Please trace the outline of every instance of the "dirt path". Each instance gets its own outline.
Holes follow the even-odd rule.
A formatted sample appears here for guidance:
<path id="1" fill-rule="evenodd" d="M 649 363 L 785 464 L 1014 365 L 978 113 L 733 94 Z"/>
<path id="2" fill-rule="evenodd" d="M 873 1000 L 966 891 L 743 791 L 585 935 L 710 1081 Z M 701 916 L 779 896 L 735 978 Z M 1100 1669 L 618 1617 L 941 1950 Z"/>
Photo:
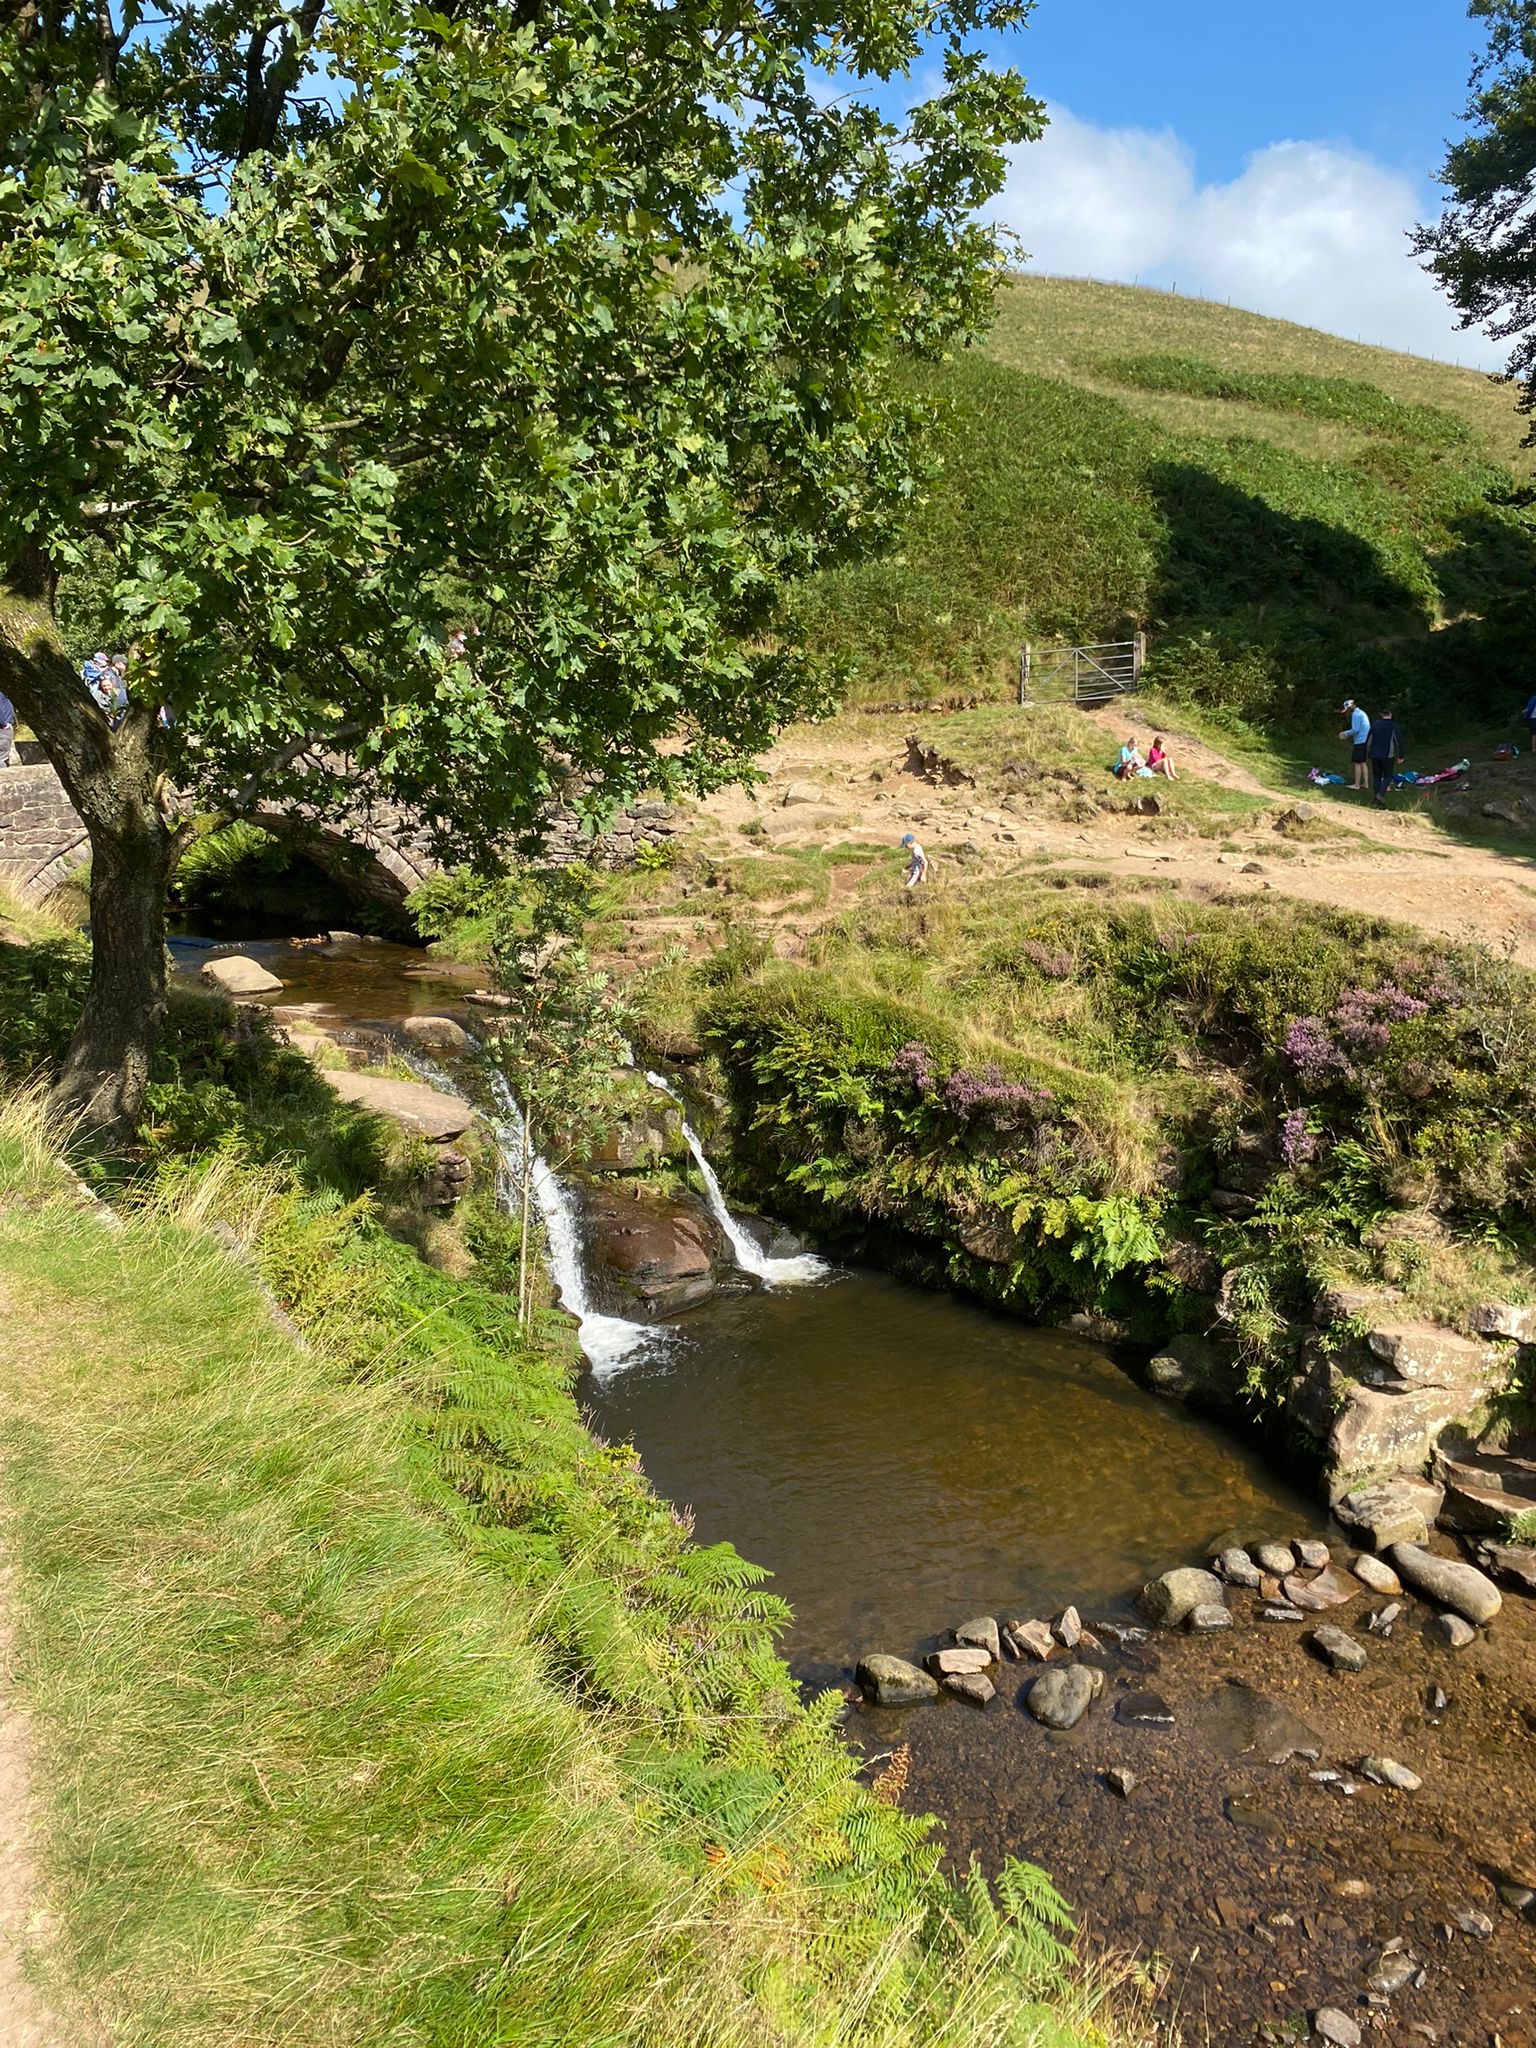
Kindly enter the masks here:
<path id="1" fill-rule="evenodd" d="M 0 1571 L 0 2041 L 8 2048 L 82 2048 L 77 2037 L 70 2043 L 27 1973 L 26 1951 L 48 1930 L 37 1904 L 38 1889 L 31 1847 L 31 1803 L 28 1722 L 17 1698 L 13 1675 L 14 1636 L 9 1614 L 11 1589 L 8 1577 Z"/>
<path id="2" fill-rule="evenodd" d="M 1109 872 L 1159 874 L 1198 894 L 1279 894 L 1337 908 L 1379 914 L 1416 926 L 1436 941 L 1480 940 L 1536 967 L 1536 861 L 1459 843 L 1414 811 L 1378 811 L 1366 803 L 1324 803 L 1318 813 L 1349 836 L 1290 844 L 1275 834 L 1274 817 L 1306 795 L 1278 797 L 1236 761 L 1169 729 L 1183 776 L 1207 779 L 1261 798 L 1272 811 L 1232 825 L 1230 852 L 1194 835 L 1177 836 L 1110 813 L 1081 826 L 1043 812 L 1007 815 L 967 788 L 935 788 L 903 769 L 913 714 L 843 720 L 831 728 L 795 728 L 761 759 L 768 781 L 757 792 L 725 791 L 700 807 L 706 842 L 737 857 L 787 847 L 845 842 L 890 847 L 894 876 L 901 833 L 917 829 L 933 858 L 936 883 L 964 847 L 967 873 L 1003 872 L 1052 860 Z M 815 792 L 804 801 L 783 802 L 796 782 Z M 792 920 L 805 929 L 817 916 L 797 912 Z"/>

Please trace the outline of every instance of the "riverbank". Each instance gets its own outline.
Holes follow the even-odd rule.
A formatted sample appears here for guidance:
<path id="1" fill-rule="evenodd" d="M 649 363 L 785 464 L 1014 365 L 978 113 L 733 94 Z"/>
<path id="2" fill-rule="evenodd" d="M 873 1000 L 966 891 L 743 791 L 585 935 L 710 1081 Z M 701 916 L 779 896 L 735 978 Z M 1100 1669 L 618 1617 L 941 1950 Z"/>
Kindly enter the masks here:
<path id="1" fill-rule="evenodd" d="M 941 1876 L 930 1827 L 869 1796 L 831 1726 L 835 1699 L 806 1709 L 771 1651 L 776 1605 L 728 1547 L 699 1548 L 622 1453 L 598 1445 L 580 1425 L 563 1323 L 521 1337 L 504 1297 L 430 1270 L 338 1191 L 222 1157 L 167 1157 L 109 1222 L 62 1176 L 32 1114 L 12 1102 L 0 1122 L 0 1275 L 7 1302 L 0 1423 L 15 1561 L 20 1686 L 34 1716 L 41 1795 L 42 1907 L 57 1933 L 40 1960 L 79 2031 L 190 2048 L 291 2040 L 696 2043 L 913 2040 L 963 2044 L 1133 2040 L 1103 2002 L 1111 1977 L 1076 1974 L 1055 1946 L 1050 1889 L 1021 1873 L 1005 1911 Z"/>

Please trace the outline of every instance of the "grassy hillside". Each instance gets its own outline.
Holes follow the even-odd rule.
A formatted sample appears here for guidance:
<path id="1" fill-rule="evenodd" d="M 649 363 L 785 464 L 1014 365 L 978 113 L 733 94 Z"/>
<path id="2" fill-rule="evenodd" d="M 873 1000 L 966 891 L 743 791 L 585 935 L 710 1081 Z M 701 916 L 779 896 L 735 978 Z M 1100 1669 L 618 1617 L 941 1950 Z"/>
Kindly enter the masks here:
<path id="1" fill-rule="evenodd" d="M 1153 679 L 1173 695 L 1283 725 L 1344 693 L 1395 698 L 1421 722 L 1494 708 L 1521 685 L 1536 545 L 1536 521 L 1510 503 L 1520 427 L 1508 391 L 1486 378 L 1205 303 L 1121 287 L 1027 279 L 1007 288 L 987 347 L 908 377 L 914 398 L 933 413 L 937 474 L 898 551 L 883 561 L 823 578 L 802 596 L 802 614 L 815 645 L 852 659 L 858 703 L 1007 695 L 1014 686 L 1019 643 L 1114 638 L 1143 627 L 1153 635 Z"/>

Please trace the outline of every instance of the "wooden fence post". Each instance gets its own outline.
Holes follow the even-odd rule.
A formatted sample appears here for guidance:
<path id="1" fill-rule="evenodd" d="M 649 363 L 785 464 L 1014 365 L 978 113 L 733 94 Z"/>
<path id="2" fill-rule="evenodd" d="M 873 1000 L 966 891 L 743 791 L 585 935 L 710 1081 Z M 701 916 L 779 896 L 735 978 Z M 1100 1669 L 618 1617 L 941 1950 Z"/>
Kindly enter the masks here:
<path id="1" fill-rule="evenodd" d="M 1028 703 L 1031 674 L 1031 646 L 1027 643 L 1021 648 L 1019 672 L 1019 703 L 1022 707 Z"/>

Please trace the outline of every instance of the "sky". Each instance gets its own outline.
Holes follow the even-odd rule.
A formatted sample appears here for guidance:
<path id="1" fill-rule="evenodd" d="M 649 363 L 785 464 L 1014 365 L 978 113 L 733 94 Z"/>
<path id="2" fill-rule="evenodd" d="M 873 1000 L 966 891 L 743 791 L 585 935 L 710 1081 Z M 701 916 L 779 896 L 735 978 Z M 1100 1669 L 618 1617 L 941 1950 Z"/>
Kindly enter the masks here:
<path id="1" fill-rule="evenodd" d="M 1480 34 L 1457 0 L 1163 0 L 1040 0 L 1030 23 L 998 51 L 1024 73 L 1053 116 L 1045 141 L 1016 150 L 1006 188 L 991 212 L 1018 234 L 1037 271 L 1146 283 L 1218 299 L 1361 339 L 1493 369 L 1502 363 L 1500 346 L 1464 330 L 1408 250 L 1407 231 L 1438 212 L 1437 177 L 1447 142 L 1457 134 Z"/>

